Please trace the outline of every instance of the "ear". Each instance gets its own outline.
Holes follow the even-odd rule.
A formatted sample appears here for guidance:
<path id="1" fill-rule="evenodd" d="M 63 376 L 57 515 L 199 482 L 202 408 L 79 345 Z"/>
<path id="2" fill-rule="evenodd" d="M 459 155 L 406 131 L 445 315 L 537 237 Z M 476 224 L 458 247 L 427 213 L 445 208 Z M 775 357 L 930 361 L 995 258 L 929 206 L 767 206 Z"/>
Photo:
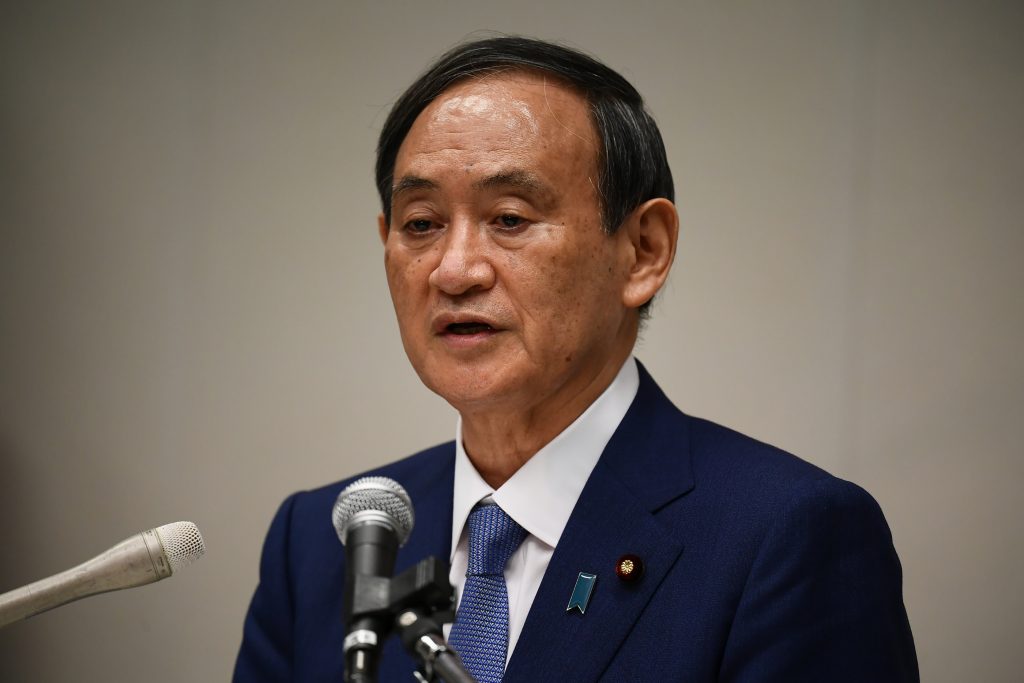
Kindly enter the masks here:
<path id="1" fill-rule="evenodd" d="M 389 227 L 386 221 L 384 214 L 380 213 L 378 216 L 378 226 L 379 236 L 381 240 L 382 244 L 386 245 L 387 240 L 389 232 Z"/>
<path id="2" fill-rule="evenodd" d="M 620 229 L 627 232 L 625 236 L 628 241 L 628 251 L 631 261 L 623 293 L 623 303 L 630 308 L 637 308 L 653 298 L 667 279 L 675 254 L 678 237 L 678 215 L 674 204 L 664 197 L 649 200 L 636 208 Z"/>

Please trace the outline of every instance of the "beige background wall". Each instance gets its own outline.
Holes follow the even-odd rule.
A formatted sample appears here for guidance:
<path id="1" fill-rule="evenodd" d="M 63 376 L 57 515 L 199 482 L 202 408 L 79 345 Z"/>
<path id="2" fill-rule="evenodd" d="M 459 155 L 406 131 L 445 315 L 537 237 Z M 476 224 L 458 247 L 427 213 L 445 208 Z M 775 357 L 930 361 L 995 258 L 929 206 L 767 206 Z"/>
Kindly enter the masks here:
<path id="1" fill-rule="evenodd" d="M 926 681 L 1019 681 L 1024 565 L 1021 508 L 1024 304 L 1024 12 L 1018 2 L 562 2 L 366 2 L 5 2 L 0 13 L 0 508 L 4 531 L 0 591 L 69 567 L 135 532 L 178 519 L 195 519 L 208 540 L 209 556 L 169 582 L 94 598 L 0 631 L 0 681 L 130 680 L 219 682 L 229 676 L 266 526 L 280 501 L 293 490 L 320 485 L 452 436 L 451 409 L 420 386 L 401 352 L 382 273 L 371 172 L 374 139 L 390 102 L 432 57 L 478 28 L 560 39 L 595 53 L 637 83 L 661 123 L 677 180 L 684 235 L 675 272 L 637 353 L 679 405 L 791 450 L 873 491 L 886 512 L 905 568 L 905 594 Z"/>

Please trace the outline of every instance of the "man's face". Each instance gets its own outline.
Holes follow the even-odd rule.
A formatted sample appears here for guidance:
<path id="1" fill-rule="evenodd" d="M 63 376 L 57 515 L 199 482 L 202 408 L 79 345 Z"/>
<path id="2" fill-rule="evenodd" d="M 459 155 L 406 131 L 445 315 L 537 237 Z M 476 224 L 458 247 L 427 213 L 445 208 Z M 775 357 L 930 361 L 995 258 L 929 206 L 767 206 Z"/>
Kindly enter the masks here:
<path id="1" fill-rule="evenodd" d="M 477 411 L 558 409 L 615 371 L 632 346 L 636 334 L 637 314 L 623 304 L 622 292 L 629 269 L 628 238 L 603 232 L 597 191 L 599 142 L 584 99 L 555 81 L 535 73 L 513 72 L 462 81 L 449 88 L 419 115 L 397 154 L 390 226 L 381 221 L 387 277 L 406 352 L 423 382 L 465 415 Z"/>

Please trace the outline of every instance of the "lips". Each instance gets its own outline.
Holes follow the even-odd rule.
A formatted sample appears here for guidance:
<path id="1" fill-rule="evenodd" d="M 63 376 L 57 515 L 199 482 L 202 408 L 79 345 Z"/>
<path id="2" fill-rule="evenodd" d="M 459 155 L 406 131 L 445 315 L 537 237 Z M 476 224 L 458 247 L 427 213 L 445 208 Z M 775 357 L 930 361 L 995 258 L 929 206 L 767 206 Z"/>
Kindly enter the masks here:
<path id="1" fill-rule="evenodd" d="M 435 334 L 456 337 L 469 337 L 475 335 L 488 334 L 501 331 L 501 327 L 494 321 L 487 317 L 474 314 L 450 314 L 446 313 L 438 316 L 433 322 L 432 328 Z"/>
<path id="2" fill-rule="evenodd" d="M 447 333 L 458 335 L 469 335 L 492 331 L 495 329 L 488 324 L 480 322 L 464 322 L 460 323 L 451 323 L 444 328 Z"/>

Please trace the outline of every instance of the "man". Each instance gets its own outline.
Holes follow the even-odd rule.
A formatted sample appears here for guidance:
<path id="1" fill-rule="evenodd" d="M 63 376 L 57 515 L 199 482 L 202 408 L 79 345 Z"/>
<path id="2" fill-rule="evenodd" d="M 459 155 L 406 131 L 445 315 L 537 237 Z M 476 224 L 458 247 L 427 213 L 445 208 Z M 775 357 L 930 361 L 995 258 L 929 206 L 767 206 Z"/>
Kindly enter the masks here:
<path id="1" fill-rule="evenodd" d="M 430 554 L 450 558 L 460 605 L 450 638 L 480 680 L 540 681 L 916 681 L 917 665 L 901 594 L 901 572 L 882 513 L 867 493 L 787 454 L 676 410 L 631 354 L 645 310 L 667 277 L 678 240 L 672 181 L 660 135 L 634 87 L 604 65 L 563 47 L 519 38 L 500 38 L 461 45 L 446 55 L 401 96 L 384 126 L 378 147 L 377 180 L 383 207 L 379 222 L 387 276 L 406 352 L 422 381 L 459 411 L 457 439 L 375 471 L 399 481 L 410 493 L 419 521 L 398 557 L 398 572 Z M 329 519 L 343 482 L 288 498 L 270 528 L 236 670 L 236 681 L 336 681 L 342 679 L 344 556 Z M 384 647 L 380 681 L 409 681 L 414 664 L 393 639 Z M 483 534 L 498 528 L 504 553 L 496 570 L 479 570 Z"/>

